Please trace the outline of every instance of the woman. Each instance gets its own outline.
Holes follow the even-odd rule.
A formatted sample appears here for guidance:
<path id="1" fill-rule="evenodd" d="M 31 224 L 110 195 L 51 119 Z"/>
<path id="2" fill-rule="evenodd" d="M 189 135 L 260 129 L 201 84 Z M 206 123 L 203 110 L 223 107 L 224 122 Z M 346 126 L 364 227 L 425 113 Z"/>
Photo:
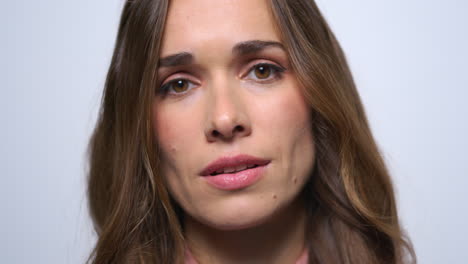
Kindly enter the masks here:
<path id="1" fill-rule="evenodd" d="M 249 0 L 230 1 L 226 0 L 173 0 L 134 0 L 125 3 L 114 54 L 107 78 L 101 112 L 90 146 L 89 197 L 91 212 L 99 238 L 90 260 L 94 263 L 403 263 L 405 255 L 414 255 L 400 228 L 391 181 L 370 131 L 363 109 L 344 56 L 336 40 L 313 1 Z"/>

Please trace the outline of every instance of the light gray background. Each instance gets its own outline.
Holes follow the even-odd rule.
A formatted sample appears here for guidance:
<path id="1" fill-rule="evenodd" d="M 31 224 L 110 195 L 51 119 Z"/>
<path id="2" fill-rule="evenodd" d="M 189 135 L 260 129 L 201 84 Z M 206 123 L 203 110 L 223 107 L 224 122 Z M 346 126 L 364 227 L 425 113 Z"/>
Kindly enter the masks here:
<path id="1" fill-rule="evenodd" d="M 1 78 L 0 113 L 0 169 L 1 173 L 0 196 L 0 263 L 83 263 L 95 240 L 87 211 L 84 180 L 86 143 L 95 122 L 105 76 L 110 60 L 123 0 L 78 1 L 48 0 L 39 1 L 25 0 L 3 1 L 0 6 L 0 74 Z M 468 35 L 468 1 L 402 0 L 383 1 L 369 0 L 320 0 L 319 4 L 346 52 L 376 138 L 383 151 L 395 181 L 401 219 L 415 246 L 420 263 L 466 263 L 468 256 L 466 220 L 468 216 L 467 195 L 465 190 L 468 186 L 468 160 L 466 152 L 468 148 L 468 91 Z"/>

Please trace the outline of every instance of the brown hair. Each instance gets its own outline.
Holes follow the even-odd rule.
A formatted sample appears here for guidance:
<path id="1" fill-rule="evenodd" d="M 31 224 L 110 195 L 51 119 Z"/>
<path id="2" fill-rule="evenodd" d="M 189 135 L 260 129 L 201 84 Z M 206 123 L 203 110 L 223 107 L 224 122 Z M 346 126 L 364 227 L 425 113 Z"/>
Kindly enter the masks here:
<path id="1" fill-rule="evenodd" d="M 271 11 L 276 20 L 278 31 L 288 52 L 289 58 L 310 108 L 316 148 L 315 168 L 304 190 L 309 214 L 308 234 L 309 254 L 309 263 L 403 263 L 415 260 L 414 251 L 400 228 L 391 180 L 371 133 L 363 108 L 344 55 L 337 41 L 313 0 L 271 0 Z M 169 3 L 165 0 L 134 0 L 125 2 L 122 14 L 114 53 L 107 76 L 99 119 L 89 145 L 89 161 L 90 165 L 88 186 L 90 210 L 99 239 L 88 262 L 97 263 L 183 263 L 185 241 L 180 221 L 182 213 L 169 195 L 159 170 L 159 150 L 151 123 L 151 110 L 156 84 L 160 45 Z"/>

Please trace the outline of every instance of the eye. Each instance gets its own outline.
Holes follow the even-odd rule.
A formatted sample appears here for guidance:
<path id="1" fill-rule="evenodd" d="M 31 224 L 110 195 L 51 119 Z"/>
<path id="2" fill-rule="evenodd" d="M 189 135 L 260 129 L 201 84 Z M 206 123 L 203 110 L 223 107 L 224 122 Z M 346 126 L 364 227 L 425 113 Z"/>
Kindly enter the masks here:
<path id="1" fill-rule="evenodd" d="M 168 93 L 177 95 L 182 94 L 184 94 L 194 87 L 196 85 L 190 81 L 186 79 L 178 78 L 180 79 L 175 79 L 163 84 L 159 90 L 164 95 Z"/>
<path id="2" fill-rule="evenodd" d="M 281 73 L 285 71 L 285 69 L 279 66 L 271 64 L 265 63 L 261 63 L 253 66 L 248 73 L 247 76 L 248 79 L 263 81 L 273 80 L 281 77 Z"/>

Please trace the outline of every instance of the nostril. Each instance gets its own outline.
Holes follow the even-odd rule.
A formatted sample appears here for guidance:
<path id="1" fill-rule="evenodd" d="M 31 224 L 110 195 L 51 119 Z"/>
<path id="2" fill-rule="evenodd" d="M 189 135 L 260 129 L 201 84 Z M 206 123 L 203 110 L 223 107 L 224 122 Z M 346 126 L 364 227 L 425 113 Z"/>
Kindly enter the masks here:
<path id="1" fill-rule="evenodd" d="M 222 137 L 223 138 L 229 139 L 235 136 L 239 133 L 242 134 L 246 131 L 246 128 L 242 125 L 236 125 L 235 127 L 231 128 L 231 131 L 227 130 L 226 129 L 226 133 L 223 133 L 224 131 L 216 129 L 212 129 L 210 137 L 214 138 L 213 139 Z"/>

